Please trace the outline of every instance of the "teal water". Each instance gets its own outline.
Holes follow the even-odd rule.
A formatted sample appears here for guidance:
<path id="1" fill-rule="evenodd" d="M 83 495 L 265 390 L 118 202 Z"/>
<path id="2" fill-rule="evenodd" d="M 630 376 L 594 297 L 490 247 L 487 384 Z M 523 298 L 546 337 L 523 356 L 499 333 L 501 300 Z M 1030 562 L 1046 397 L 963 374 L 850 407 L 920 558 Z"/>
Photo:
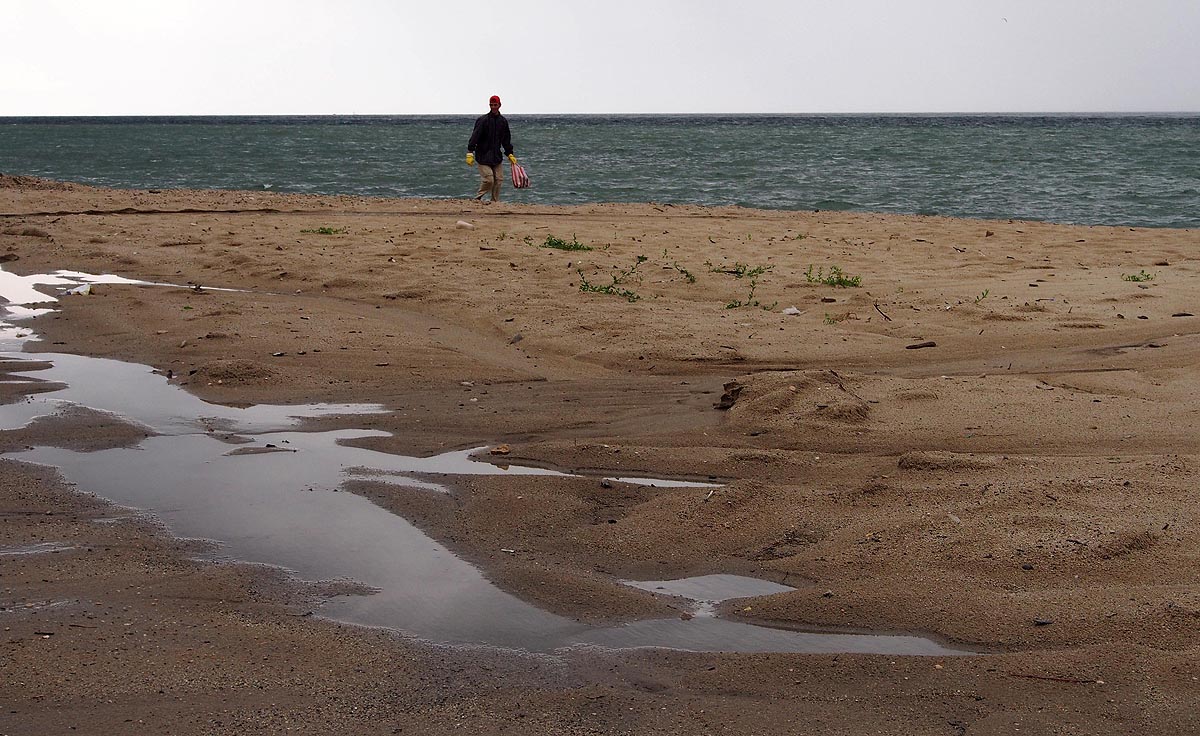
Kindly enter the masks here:
<path id="1" fill-rule="evenodd" d="M 1200 227 L 1200 116 L 510 116 L 516 151 L 534 181 L 531 190 L 505 190 L 509 201 L 546 204 L 641 202 L 933 214 L 968 217 L 1033 219 L 1068 223 L 1171 227 Z M 0 118 L 0 171 L 116 187 L 262 189 L 284 192 L 442 198 L 471 197 L 478 177 L 462 160 L 473 117 Z"/>

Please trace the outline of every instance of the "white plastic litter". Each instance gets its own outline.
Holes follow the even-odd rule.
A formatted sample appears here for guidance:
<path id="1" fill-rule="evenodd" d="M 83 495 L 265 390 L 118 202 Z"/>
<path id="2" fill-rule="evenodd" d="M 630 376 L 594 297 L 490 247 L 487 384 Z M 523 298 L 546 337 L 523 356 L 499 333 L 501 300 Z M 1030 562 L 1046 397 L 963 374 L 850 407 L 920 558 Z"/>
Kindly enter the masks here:
<path id="1" fill-rule="evenodd" d="M 90 295 L 92 292 L 92 284 L 84 284 L 68 290 L 64 294 L 71 295 Z"/>
<path id="2" fill-rule="evenodd" d="M 791 315 L 793 316 L 802 314 L 802 311 L 794 306 L 791 306 L 782 310 L 782 314 L 787 315 Z"/>
<path id="3" fill-rule="evenodd" d="M 474 225 L 468 222 L 462 220 L 458 220 L 455 226 L 460 229 L 474 229 L 475 227 Z"/>

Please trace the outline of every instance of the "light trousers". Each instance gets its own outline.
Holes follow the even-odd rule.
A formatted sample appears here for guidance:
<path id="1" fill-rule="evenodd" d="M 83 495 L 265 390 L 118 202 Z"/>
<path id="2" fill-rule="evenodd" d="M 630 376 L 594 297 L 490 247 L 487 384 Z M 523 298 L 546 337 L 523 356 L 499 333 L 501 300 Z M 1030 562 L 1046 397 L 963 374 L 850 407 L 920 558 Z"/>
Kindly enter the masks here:
<path id="1" fill-rule="evenodd" d="M 491 201 L 499 201 L 501 188 L 503 177 L 502 164 L 490 165 L 479 163 L 478 166 L 481 177 L 481 182 L 475 199 L 482 200 L 484 196 L 490 193 Z"/>

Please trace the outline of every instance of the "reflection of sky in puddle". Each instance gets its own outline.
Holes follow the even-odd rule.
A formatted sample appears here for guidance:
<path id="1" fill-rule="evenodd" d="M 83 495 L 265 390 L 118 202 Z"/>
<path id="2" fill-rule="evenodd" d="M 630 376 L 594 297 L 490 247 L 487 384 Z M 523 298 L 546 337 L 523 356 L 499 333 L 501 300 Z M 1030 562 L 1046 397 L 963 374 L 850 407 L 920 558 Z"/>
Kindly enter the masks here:
<path id="1" fill-rule="evenodd" d="M 25 305 L 57 301 L 56 298 L 34 288 L 39 285 L 48 286 L 76 286 L 81 282 L 77 279 L 71 279 L 58 275 L 37 274 L 26 276 L 21 276 L 0 269 L 0 295 L 11 305 Z"/>
<path id="2" fill-rule="evenodd" d="M 659 594 L 688 599 L 694 603 L 693 614 L 700 616 L 714 617 L 716 604 L 729 600 L 791 592 L 794 588 L 755 578 L 725 574 L 715 574 L 675 580 L 649 581 L 625 581 L 626 585 Z"/>
<path id="3" fill-rule="evenodd" d="M 0 297 L 4 298 L 10 305 L 26 305 L 53 302 L 57 301 L 57 297 L 36 289 L 37 286 L 66 287 L 61 290 L 65 293 L 76 287 L 87 284 L 137 285 L 176 288 L 196 288 L 192 286 L 138 280 L 111 274 L 91 274 L 77 271 L 59 270 L 49 274 L 37 274 L 22 276 L 0 269 Z M 219 291 L 237 291 L 232 289 L 215 288 L 206 286 L 205 289 Z"/>
<path id="4" fill-rule="evenodd" d="M 119 415 L 162 434 L 180 434 L 199 431 L 227 429 L 250 433 L 286 428 L 294 425 L 302 418 L 385 411 L 378 405 L 335 404 L 282 406 L 262 405 L 241 408 L 210 404 L 182 390 L 146 366 L 105 359 L 55 353 L 39 353 L 36 359 L 51 362 L 52 366 L 39 370 L 11 372 L 62 385 L 61 389 L 31 396 L 16 409 L 0 411 L 0 428 L 17 428 L 35 417 L 54 413 L 61 404 L 75 404 Z M 0 354 L 10 359 L 19 359 L 21 354 Z"/>
<path id="5" fill-rule="evenodd" d="M 668 488 L 677 487 L 719 488 L 724 484 L 677 480 L 634 477 L 611 477 L 606 479 L 612 481 L 646 486 Z"/>
<path id="6" fill-rule="evenodd" d="M 158 433 L 134 447 L 88 452 L 42 447 L 7 456 L 54 466 L 79 487 L 119 504 L 151 511 L 179 536 L 219 540 L 223 557 L 286 567 L 304 580 L 354 579 L 380 591 L 371 595 L 334 597 L 321 613 L 345 622 L 394 628 L 435 642 L 494 645 L 546 652 L 573 645 L 616 647 L 669 647 L 707 651 L 856 651 L 895 654 L 955 654 L 930 641 L 914 637 L 798 633 L 701 616 L 689 620 L 663 619 L 600 629 L 549 613 L 496 588 L 475 568 L 404 520 L 357 495 L 338 490 L 348 479 L 363 478 L 415 488 L 445 490 L 432 481 L 438 475 L 488 474 L 565 476 L 553 470 L 515 466 L 501 467 L 474 460 L 466 449 L 426 458 L 408 457 L 340 444 L 346 440 L 387 434 L 372 430 L 290 431 L 302 418 L 383 411 L 374 404 L 227 407 L 203 402 L 144 366 L 66 354 L 40 354 L 52 367 L 18 371 L 63 387 L 0 408 L 0 429 L 15 429 L 72 404 L 115 414 Z M 636 586 L 708 601 L 720 585 L 746 592 L 745 579 L 710 575 L 707 593 L 675 586 L 687 581 L 657 581 Z M 237 434 L 259 449 L 269 444 L 288 452 L 231 453 L 232 446 L 213 435 L 214 430 Z M 624 477 L 620 481 L 663 486 L 680 482 Z M 28 356 L 0 353 L 0 360 L 25 360 Z M 43 281 L 30 276 L 19 288 Z"/>

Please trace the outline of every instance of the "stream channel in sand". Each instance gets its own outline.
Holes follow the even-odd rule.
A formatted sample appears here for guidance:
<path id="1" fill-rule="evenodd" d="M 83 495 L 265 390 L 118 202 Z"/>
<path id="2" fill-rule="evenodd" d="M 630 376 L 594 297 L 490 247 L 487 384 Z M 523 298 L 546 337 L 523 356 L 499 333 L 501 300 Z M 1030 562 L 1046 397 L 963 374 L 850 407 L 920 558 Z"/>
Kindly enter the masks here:
<path id="1" fill-rule="evenodd" d="M 31 362 L 30 370 L 11 373 L 62 386 L 0 407 L 0 430 L 13 430 L 74 405 L 112 414 L 153 434 L 135 447 L 83 452 L 41 446 L 3 457 L 52 466 L 79 488 L 118 504 L 150 513 L 180 537 L 209 539 L 219 544 L 221 558 L 282 567 L 301 579 L 354 581 L 371 589 L 369 593 L 337 596 L 322 605 L 321 615 L 346 623 L 384 627 L 435 643 L 496 646 L 544 653 L 582 644 L 613 648 L 660 647 L 699 651 L 778 652 L 849 652 L 909 655 L 969 654 L 916 636 L 798 632 L 724 620 L 714 613 L 719 602 L 792 590 L 770 582 L 727 574 L 681 580 L 628 582 L 639 588 L 692 600 L 694 617 L 646 620 L 608 627 L 592 626 L 544 611 L 494 586 L 480 571 L 400 517 L 341 487 L 347 480 L 364 479 L 392 483 L 421 492 L 446 492 L 435 480 L 438 475 L 485 474 L 567 475 L 542 468 L 496 465 L 474 460 L 470 449 L 425 458 L 407 457 L 347 446 L 341 441 L 385 434 L 374 430 L 292 431 L 303 418 L 387 411 L 382 406 L 349 404 L 231 407 L 203 402 L 144 365 L 59 353 L 39 353 L 34 364 L 22 343 L 38 338 L 20 321 L 52 310 L 28 307 L 57 300 L 34 289 L 37 284 L 87 290 L 89 283 L 141 284 L 149 288 L 169 288 L 121 278 L 69 272 L 22 277 L 0 270 L 0 297 L 9 301 L 0 313 L 0 359 Z M 681 485 L 679 481 L 621 478 L 625 482 Z"/>

